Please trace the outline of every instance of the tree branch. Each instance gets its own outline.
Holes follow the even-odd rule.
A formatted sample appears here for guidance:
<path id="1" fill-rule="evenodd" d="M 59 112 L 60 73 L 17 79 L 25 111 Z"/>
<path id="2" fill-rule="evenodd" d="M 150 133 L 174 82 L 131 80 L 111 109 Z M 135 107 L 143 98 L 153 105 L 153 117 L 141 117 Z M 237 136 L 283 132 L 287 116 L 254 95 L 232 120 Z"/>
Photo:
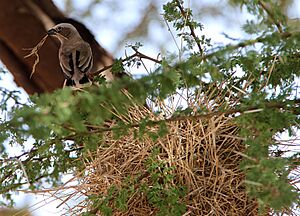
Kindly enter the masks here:
<path id="1" fill-rule="evenodd" d="M 230 110 L 222 111 L 217 111 L 205 114 L 201 114 L 188 116 L 175 116 L 167 119 L 157 120 L 153 120 L 147 121 L 147 125 L 150 126 L 158 125 L 161 123 L 166 122 L 166 123 L 170 122 L 186 120 L 193 120 L 191 121 L 202 119 L 209 119 L 215 116 L 225 115 L 229 115 L 237 113 L 244 113 L 244 114 L 263 111 L 262 110 L 265 108 L 273 109 L 286 107 L 289 103 L 292 103 L 300 105 L 300 99 L 298 99 L 291 101 L 287 101 L 286 103 L 280 102 L 268 102 L 263 105 L 265 106 L 252 106 L 244 108 L 228 109 Z M 105 128 L 96 126 L 93 126 L 89 125 L 89 127 L 94 129 L 96 130 L 85 132 L 87 134 L 101 133 L 116 130 L 120 130 L 124 129 L 124 126 L 118 126 L 109 128 Z M 131 128 L 136 128 L 140 126 L 140 124 L 138 123 L 132 123 L 134 124 L 130 124 L 126 125 L 126 129 Z M 296 111 L 296 114 L 300 114 L 300 112 Z"/>
<path id="2" fill-rule="evenodd" d="M 135 52 L 135 53 L 121 60 L 122 62 L 122 63 L 130 60 L 135 58 L 136 57 L 140 58 L 141 59 L 147 59 L 154 62 L 158 64 L 161 64 L 162 61 L 157 59 L 155 59 L 140 52 L 139 52 L 137 48 L 133 47 L 131 47 Z M 111 69 L 113 66 L 113 64 L 109 64 L 111 65 L 108 65 L 95 72 L 90 76 L 94 77 L 109 69 Z"/>
<path id="3" fill-rule="evenodd" d="M 179 0 L 175 1 L 177 2 L 177 6 L 179 9 L 182 15 L 187 21 L 187 26 L 189 27 L 190 31 L 190 33 L 194 39 L 198 47 L 200 54 L 200 56 L 203 56 L 204 53 L 202 48 L 198 37 L 196 36 L 194 28 L 191 24 L 187 19 L 188 19 L 188 15 L 185 10 L 183 6 L 181 4 Z"/>
<path id="4" fill-rule="evenodd" d="M 279 32 L 282 33 L 283 33 L 282 27 L 280 23 L 276 21 L 276 20 L 272 11 L 266 4 L 264 1 L 258 1 L 258 4 L 264 9 L 271 19 L 276 26 Z"/>
<path id="5" fill-rule="evenodd" d="M 228 45 L 224 47 L 225 48 L 210 53 L 205 55 L 203 55 L 195 60 L 200 61 L 208 59 L 213 57 L 217 54 L 221 52 L 225 52 L 230 50 L 234 50 L 239 48 L 243 48 L 257 43 L 262 42 L 267 38 L 265 37 L 258 37 L 256 38 L 243 41 L 234 45 Z M 135 53 L 121 60 L 123 62 L 129 61 L 130 60 L 136 57 L 138 57 L 141 59 L 147 59 L 154 62 L 158 64 L 162 64 L 162 60 L 159 60 L 146 55 L 138 51 L 136 48 L 132 47 L 132 48 L 135 52 Z M 90 75 L 90 76 L 94 77 L 98 75 L 107 70 L 112 68 L 113 64 L 112 64 L 105 66 L 99 70 Z M 291 37 L 293 34 L 289 32 L 285 32 L 280 34 L 281 38 L 285 39 Z"/>

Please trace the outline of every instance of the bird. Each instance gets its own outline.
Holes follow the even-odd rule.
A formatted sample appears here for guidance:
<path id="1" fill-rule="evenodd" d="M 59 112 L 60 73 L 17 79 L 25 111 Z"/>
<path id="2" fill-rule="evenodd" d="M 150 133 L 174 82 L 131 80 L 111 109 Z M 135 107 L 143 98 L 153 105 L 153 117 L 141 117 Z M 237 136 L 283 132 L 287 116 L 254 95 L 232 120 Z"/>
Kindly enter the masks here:
<path id="1" fill-rule="evenodd" d="M 82 88 L 84 83 L 91 83 L 89 76 L 91 72 L 93 65 L 93 58 L 92 51 L 90 46 L 87 42 L 83 40 L 76 28 L 70 23 L 61 23 L 56 25 L 47 31 L 47 34 L 58 39 L 60 43 L 59 53 L 58 55 L 60 66 L 62 70 L 65 77 L 64 85 L 71 86 L 78 88 Z"/>

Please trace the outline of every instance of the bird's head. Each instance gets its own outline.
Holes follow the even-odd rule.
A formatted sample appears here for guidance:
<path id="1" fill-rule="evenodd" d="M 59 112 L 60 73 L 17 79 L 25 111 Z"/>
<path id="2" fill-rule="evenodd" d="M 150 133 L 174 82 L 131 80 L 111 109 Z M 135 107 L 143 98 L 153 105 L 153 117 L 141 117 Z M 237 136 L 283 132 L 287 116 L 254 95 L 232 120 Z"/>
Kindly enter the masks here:
<path id="1" fill-rule="evenodd" d="M 80 36 L 78 32 L 74 26 L 68 23 L 61 23 L 48 30 L 47 34 L 50 36 L 54 36 L 57 37 L 60 41 L 62 43 L 69 40 L 80 38 Z"/>

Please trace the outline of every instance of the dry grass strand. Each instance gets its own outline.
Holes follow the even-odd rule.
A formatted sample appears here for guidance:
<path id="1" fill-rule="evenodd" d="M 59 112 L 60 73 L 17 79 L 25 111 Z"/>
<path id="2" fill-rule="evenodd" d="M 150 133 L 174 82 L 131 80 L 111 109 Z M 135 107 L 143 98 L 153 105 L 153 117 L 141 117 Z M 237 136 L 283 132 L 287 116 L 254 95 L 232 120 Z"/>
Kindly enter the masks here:
<path id="1" fill-rule="evenodd" d="M 27 48 L 24 50 L 30 50 L 30 53 L 23 57 L 26 58 L 27 58 L 31 56 L 35 55 L 36 57 L 35 61 L 33 65 L 31 75 L 30 73 L 30 77 L 31 79 L 34 73 L 35 73 L 36 67 L 40 60 L 38 53 L 39 49 L 42 47 L 46 40 L 48 36 L 49 35 L 45 35 L 35 47 L 31 48 Z"/>

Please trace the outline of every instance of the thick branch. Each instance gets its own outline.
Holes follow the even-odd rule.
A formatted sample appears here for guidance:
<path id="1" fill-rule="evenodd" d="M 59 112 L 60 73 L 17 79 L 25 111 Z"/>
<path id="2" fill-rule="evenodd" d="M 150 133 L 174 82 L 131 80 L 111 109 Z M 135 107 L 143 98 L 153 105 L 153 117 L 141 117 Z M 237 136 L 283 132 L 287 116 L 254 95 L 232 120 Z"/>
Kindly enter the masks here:
<path id="1" fill-rule="evenodd" d="M 64 80 L 58 60 L 58 41 L 49 39 L 39 51 L 40 61 L 36 69 L 34 76 L 30 79 L 31 70 L 34 62 L 34 58 L 23 59 L 26 53 L 23 49 L 32 47 L 46 35 L 47 29 L 55 24 L 62 22 L 68 22 L 72 24 L 77 28 L 83 39 L 89 43 L 92 49 L 94 62 L 92 72 L 107 65 L 112 64 L 113 60 L 112 56 L 103 49 L 97 42 L 94 37 L 85 26 L 75 20 L 66 18 L 51 0 L 36 0 L 18 1 L 15 0 L 11 1 L 0 1 L 0 6 L 1 10 L 0 17 L 0 59 L 12 74 L 16 83 L 25 89 L 28 94 L 51 92 L 58 88 L 62 88 Z"/>

